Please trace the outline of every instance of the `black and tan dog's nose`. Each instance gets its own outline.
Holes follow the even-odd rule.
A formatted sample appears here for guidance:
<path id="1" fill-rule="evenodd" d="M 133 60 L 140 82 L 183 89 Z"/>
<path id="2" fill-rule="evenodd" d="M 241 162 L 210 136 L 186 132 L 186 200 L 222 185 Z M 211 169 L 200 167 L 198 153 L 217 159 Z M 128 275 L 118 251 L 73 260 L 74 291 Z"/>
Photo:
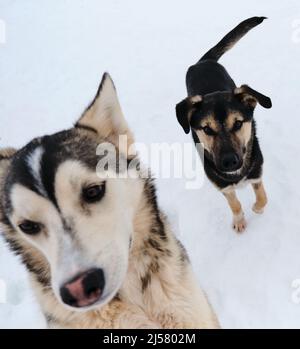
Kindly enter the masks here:
<path id="1" fill-rule="evenodd" d="M 97 302 L 100 298 L 102 294 L 104 287 L 105 283 L 104 274 L 102 269 L 91 269 L 77 276 L 68 282 L 63 285 L 60 290 L 60 294 L 63 302 L 68 305 L 74 307 L 82 307 L 89 306 Z"/>
<path id="2" fill-rule="evenodd" d="M 223 172 L 224 171 L 234 171 L 238 170 L 241 166 L 241 162 L 237 154 L 233 153 L 228 153 L 224 154 L 221 160 L 221 164 Z"/>

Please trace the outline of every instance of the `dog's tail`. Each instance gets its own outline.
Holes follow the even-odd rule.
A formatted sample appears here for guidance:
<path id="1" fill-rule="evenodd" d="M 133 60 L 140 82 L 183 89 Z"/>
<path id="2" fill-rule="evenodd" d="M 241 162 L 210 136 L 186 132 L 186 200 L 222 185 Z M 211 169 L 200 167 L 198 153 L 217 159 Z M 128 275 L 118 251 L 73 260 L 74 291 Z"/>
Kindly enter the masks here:
<path id="1" fill-rule="evenodd" d="M 230 49 L 250 30 L 258 25 L 263 22 L 266 17 L 252 17 L 242 22 L 231 31 L 215 46 L 206 53 L 199 61 L 206 60 L 208 59 L 218 61 L 222 55 Z"/>

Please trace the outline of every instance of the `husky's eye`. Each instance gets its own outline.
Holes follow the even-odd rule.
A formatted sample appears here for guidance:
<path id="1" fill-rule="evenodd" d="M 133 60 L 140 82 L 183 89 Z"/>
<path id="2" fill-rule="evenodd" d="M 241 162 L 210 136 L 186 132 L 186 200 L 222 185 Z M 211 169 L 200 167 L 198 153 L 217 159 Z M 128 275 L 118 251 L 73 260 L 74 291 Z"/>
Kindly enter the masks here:
<path id="1" fill-rule="evenodd" d="M 236 131 L 240 130 L 243 124 L 244 123 L 240 120 L 236 120 L 233 126 L 232 131 Z"/>
<path id="2" fill-rule="evenodd" d="M 216 134 L 214 130 L 208 126 L 204 126 L 206 127 L 203 127 L 203 131 L 206 132 L 204 133 L 210 136 L 212 136 Z"/>
<path id="3" fill-rule="evenodd" d="M 82 196 L 84 201 L 88 203 L 93 203 L 101 200 L 103 197 L 105 193 L 105 184 L 101 184 L 103 185 L 94 185 L 87 187 L 82 190 Z"/>
<path id="4" fill-rule="evenodd" d="M 38 234 L 41 230 L 41 225 L 38 223 L 31 221 L 27 220 L 20 224 L 19 223 L 19 228 L 26 234 L 30 235 L 34 235 Z"/>

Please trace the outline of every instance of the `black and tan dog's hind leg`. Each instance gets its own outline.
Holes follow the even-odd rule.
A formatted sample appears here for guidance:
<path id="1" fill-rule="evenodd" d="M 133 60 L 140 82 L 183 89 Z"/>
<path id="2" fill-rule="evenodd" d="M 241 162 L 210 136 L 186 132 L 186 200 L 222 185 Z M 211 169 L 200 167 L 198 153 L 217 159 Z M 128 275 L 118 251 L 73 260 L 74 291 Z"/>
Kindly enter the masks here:
<path id="1" fill-rule="evenodd" d="M 262 214 L 264 211 L 264 207 L 266 206 L 267 202 L 267 196 L 265 191 L 264 186 L 262 181 L 258 181 L 260 182 L 252 183 L 252 186 L 254 190 L 256 198 L 256 202 L 254 204 L 252 208 L 254 212 L 258 214 Z"/>
<path id="2" fill-rule="evenodd" d="M 245 230 L 247 225 L 246 222 L 242 208 L 241 204 L 236 195 L 235 190 L 232 189 L 232 190 L 224 192 L 223 193 L 226 198 L 231 209 L 233 214 L 233 219 L 232 226 L 235 231 L 239 233 L 241 233 Z"/>

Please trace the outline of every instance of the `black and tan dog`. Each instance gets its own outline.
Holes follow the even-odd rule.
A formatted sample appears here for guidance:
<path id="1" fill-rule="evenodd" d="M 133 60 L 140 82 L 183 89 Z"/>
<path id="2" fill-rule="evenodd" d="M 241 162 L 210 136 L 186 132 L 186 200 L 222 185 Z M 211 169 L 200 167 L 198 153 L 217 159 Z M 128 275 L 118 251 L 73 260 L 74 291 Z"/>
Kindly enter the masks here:
<path id="1" fill-rule="evenodd" d="M 242 232 L 246 228 L 246 223 L 241 205 L 235 194 L 235 188 L 243 183 L 251 182 L 256 195 L 256 201 L 253 207 L 254 212 L 262 213 L 267 201 L 262 181 L 262 172 L 263 158 L 256 135 L 255 122 L 253 118 L 253 113 L 257 103 L 266 108 L 271 108 L 272 104 L 270 98 L 265 96 L 246 85 L 237 88 L 234 82 L 223 66 L 218 63 L 219 58 L 250 30 L 262 22 L 266 17 L 254 17 L 246 20 L 241 23 L 224 37 L 219 43 L 210 50 L 194 65 L 187 70 L 186 81 L 188 97 L 176 106 L 177 119 L 186 133 L 192 132 L 194 142 L 204 149 L 204 168 L 208 177 L 224 194 L 233 213 L 233 228 L 238 232 Z"/>

